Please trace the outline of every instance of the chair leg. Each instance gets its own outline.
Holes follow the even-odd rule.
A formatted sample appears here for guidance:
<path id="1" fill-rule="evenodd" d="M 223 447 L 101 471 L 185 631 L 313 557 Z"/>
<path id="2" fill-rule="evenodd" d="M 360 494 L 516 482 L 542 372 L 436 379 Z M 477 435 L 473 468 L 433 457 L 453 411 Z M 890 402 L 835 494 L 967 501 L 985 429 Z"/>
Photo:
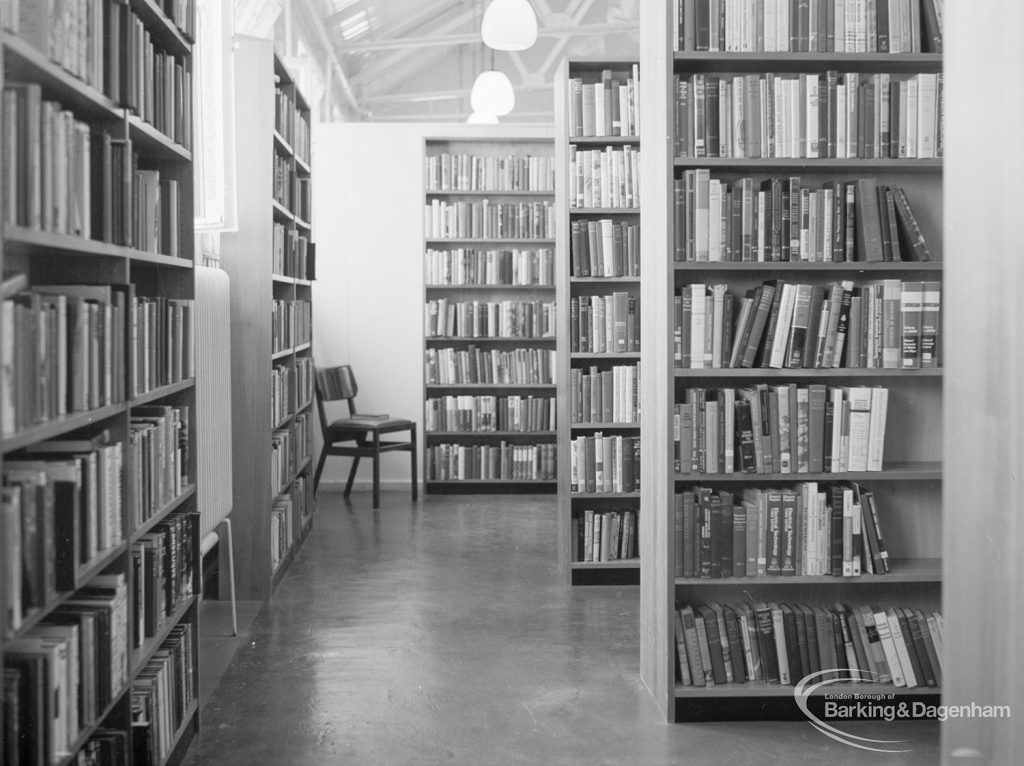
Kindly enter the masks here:
<path id="1" fill-rule="evenodd" d="M 316 495 L 319 483 L 325 463 L 327 455 L 326 446 L 320 454 L 314 477 L 314 496 Z"/>
<path id="2" fill-rule="evenodd" d="M 344 492 L 344 497 L 349 497 L 360 460 L 360 456 L 355 456 L 352 463 Z"/>
<path id="3" fill-rule="evenodd" d="M 378 510 L 380 502 L 380 436 L 379 432 L 375 431 L 373 437 L 373 508 Z"/>
<path id="4" fill-rule="evenodd" d="M 412 492 L 412 499 L 415 501 L 418 497 L 418 492 L 417 441 L 417 431 L 416 424 L 411 425 L 411 470 Z"/>

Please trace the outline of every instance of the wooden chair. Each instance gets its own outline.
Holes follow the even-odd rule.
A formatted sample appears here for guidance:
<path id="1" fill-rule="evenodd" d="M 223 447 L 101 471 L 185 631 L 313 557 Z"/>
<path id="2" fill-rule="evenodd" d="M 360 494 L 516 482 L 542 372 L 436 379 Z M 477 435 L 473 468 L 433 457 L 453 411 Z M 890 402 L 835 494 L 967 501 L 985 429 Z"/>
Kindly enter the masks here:
<path id="1" fill-rule="evenodd" d="M 416 423 L 410 420 L 379 415 L 361 415 L 357 412 L 355 400 L 359 388 L 349 365 L 316 369 L 315 390 L 324 444 L 314 476 L 314 492 L 316 492 L 327 455 L 352 457 L 353 461 L 344 492 L 345 497 L 349 496 L 361 457 L 370 457 L 373 461 L 373 509 L 379 508 L 380 494 L 379 467 L 381 452 L 406 451 L 411 453 L 412 498 L 417 500 L 417 444 Z M 327 418 L 325 402 L 346 400 L 350 416 L 330 422 Z M 408 431 L 410 435 L 407 441 L 381 441 L 382 434 Z"/>

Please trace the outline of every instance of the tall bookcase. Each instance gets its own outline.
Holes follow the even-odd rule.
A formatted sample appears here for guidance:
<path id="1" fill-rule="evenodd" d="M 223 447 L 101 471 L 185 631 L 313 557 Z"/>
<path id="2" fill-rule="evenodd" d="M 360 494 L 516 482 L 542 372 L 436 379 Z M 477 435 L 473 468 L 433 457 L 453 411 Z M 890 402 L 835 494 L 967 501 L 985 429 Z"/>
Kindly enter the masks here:
<path id="1" fill-rule="evenodd" d="M 638 178 L 633 174 L 639 165 L 637 61 L 565 60 L 557 76 L 556 123 L 559 342 L 558 347 L 558 386 L 561 415 L 558 432 L 559 472 L 559 558 L 571 584 L 637 584 L 640 573 L 638 554 L 640 396 L 640 212 Z"/>
<path id="2" fill-rule="evenodd" d="M 556 345 L 553 148 L 550 140 L 525 138 L 505 139 L 437 137 L 425 141 L 424 282 L 425 286 L 424 479 L 427 493 L 546 493 L 555 491 Z"/>
<path id="3" fill-rule="evenodd" d="M 308 106 L 269 41 L 239 36 L 235 54 L 237 123 L 246 127 L 237 135 L 238 232 L 222 237 L 222 263 L 231 280 L 234 498 L 233 519 L 242 559 L 248 563 L 238 585 L 243 598 L 262 600 L 269 598 L 311 526 L 314 509 L 311 474 L 313 411 L 312 300 L 313 254 L 310 219 L 310 115 Z"/>
<path id="4" fill-rule="evenodd" d="M 200 559 L 195 484 L 197 460 L 193 334 L 194 260 L 191 83 L 194 18 L 192 4 L 132 0 L 107 10 L 97 3 L 87 25 L 53 24 L 43 4 L 24 4 L 20 15 L 0 18 L 3 172 L 0 249 L 5 283 L 0 321 L 0 442 L 4 490 L 0 523 L 0 654 L 4 668 L 3 751 L 27 763 L 164 763 L 180 761 L 198 727 L 198 593 Z M 109 33 L 116 23 L 125 35 Z"/>
<path id="5" fill-rule="evenodd" d="M 942 158 L 834 158 L 783 157 L 747 158 L 695 156 L 692 143 L 679 147 L 692 113 L 677 109 L 677 79 L 690 84 L 692 75 L 763 76 L 768 78 L 815 74 L 829 84 L 828 72 L 838 72 L 840 82 L 854 82 L 843 73 L 854 73 L 871 87 L 873 74 L 890 73 L 892 83 L 919 73 L 942 73 L 941 53 L 835 52 L 836 42 L 825 35 L 820 46 L 800 35 L 799 18 L 793 20 L 795 52 L 753 52 L 765 47 L 754 26 L 745 51 L 696 50 L 694 35 L 705 34 L 698 17 L 707 3 L 656 2 L 642 8 L 641 44 L 644 79 L 643 250 L 644 418 L 641 551 L 641 675 L 667 720 L 708 720 L 738 717 L 799 717 L 793 686 L 750 679 L 699 687 L 681 675 L 687 649 L 681 655 L 676 644 L 677 609 L 682 606 L 764 604 L 786 605 L 908 607 L 925 613 L 939 609 L 941 598 L 941 449 L 942 363 L 930 369 L 899 369 L 840 366 L 824 369 L 784 365 L 780 368 L 714 366 L 693 369 L 676 366 L 676 296 L 685 297 L 687 286 L 722 284 L 738 298 L 769 280 L 824 287 L 849 279 L 856 287 L 884 280 L 942 282 Z M 751 177 L 755 196 L 761 180 L 799 176 L 803 188 L 820 189 L 834 182 L 876 179 L 878 185 L 903 187 L 931 252 L 931 261 L 864 262 L 858 234 L 857 259 L 838 262 L 782 260 L 758 261 L 756 255 L 738 261 L 674 260 L 678 245 L 686 258 L 687 193 L 686 178 L 699 169 L 732 190 Z M 703 473 L 676 470 L 674 419 L 677 405 L 690 406 L 692 391 L 756 388 L 760 383 L 770 387 L 884 387 L 889 390 L 882 470 L 822 472 Z M 737 502 L 751 489 L 799 489 L 803 482 L 817 482 L 819 492 L 835 483 L 872 492 L 892 564 L 889 574 L 838 576 L 816 574 L 735 576 L 710 578 L 683 571 L 685 515 L 677 510 L 685 494 L 705 487 L 712 496 L 731 491 Z M 859 682 L 841 685 L 843 693 L 894 694 L 899 701 L 920 697 L 936 704 L 938 687 Z M 833 686 L 826 685 L 812 695 L 812 709 Z M 856 219 L 867 209 L 864 197 L 857 196 Z M 734 126 L 721 122 L 723 145 Z M 804 125 L 791 123 L 780 130 L 800 132 Z M 742 32 L 746 27 L 725 25 L 723 31 Z M 682 44 L 675 44 L 677 28 L 684 30 Z"/>

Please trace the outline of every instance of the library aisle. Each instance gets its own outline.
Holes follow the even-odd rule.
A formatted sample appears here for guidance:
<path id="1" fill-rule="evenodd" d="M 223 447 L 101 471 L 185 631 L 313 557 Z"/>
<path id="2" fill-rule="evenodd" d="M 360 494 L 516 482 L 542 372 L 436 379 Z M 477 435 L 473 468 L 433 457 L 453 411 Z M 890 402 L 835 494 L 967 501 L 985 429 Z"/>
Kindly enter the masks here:
<path id="1" fill-rule="evenodd" d="M 315 528 L 271 600 L 259 614 L 202 712 L 200 732 L 185 760 L 186 766 L 248 764 L 528 764 L 827 763 L 831 764 L 932 764 L 938 762 L 938 723 L 850 726 L 858 736 L 905 739 L 904 754 L 867 753 L 830 740 L 803 721 L 664 725 L 638 680 L 639 601 L 636 587 L 566 588 L 557 568 L 555 498 L 536 496 L 499 497 L 429 496 L 413 504 L 405 491 L 383 492 L 381 509 L 374 513 L 367 493 L 356 493 L 349 503 L 339 493 L 321 492 Z"/>

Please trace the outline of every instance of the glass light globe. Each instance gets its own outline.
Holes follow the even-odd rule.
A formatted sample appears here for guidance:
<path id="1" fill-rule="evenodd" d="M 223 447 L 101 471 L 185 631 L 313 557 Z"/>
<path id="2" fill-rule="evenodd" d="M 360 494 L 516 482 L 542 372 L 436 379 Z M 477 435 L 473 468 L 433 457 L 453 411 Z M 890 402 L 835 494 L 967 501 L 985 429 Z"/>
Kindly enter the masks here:
<path id="1" fill-rule="evenodd" d="M 510 81 L 504 73 L 492 69 L 479 74 L 472 87 L 470 101 L 473 111 L 489 115 L 502 116 L 511 112 L 515 104 L 515 95 Z"/>
<path id="2" fill-rule="evenodd" d="M 486 10 L 482 20 L 481 35 L 484 43 L 492 49 L 510 51 L 521 51 L 529 48 L 535 43 L 538 33 L 538 28 L 536 15 L 528 0 L 493 0 Z"/>

